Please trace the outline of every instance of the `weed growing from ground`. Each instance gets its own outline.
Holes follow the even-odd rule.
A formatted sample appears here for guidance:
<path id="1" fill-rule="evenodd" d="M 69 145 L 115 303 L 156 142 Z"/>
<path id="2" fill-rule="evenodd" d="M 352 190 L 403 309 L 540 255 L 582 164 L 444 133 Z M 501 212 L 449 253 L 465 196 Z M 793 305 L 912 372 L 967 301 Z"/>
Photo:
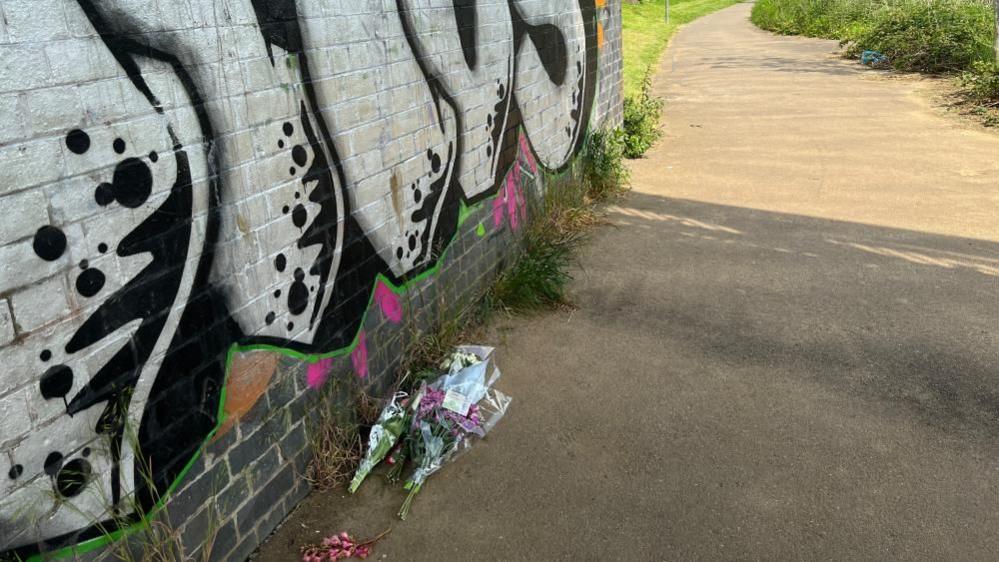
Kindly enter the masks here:
<path id="1" fill-rule="evenodd" d="M 651 96 L 652 74 L 651 65 L 646 71 L 643 78 L 639 95 L 628 95 L 624 98 L 623 109 L 623 127 L 624 156 L 628 158 L 640 158 L 661 137 L 660 118 L 664 100 Z"/>
<path id="2" fill-rule="evenodd" d="M 304 476 L 314 489 L 325 490 L 337 487 L 351 479 L 362 455 L 362 437 L 360 431 L 361 418 L 377 418 L 378 405 L 376 400 L 338 378 L 332 378 L 321 389 L 317 402 L 311 409 L 307 432 L 312 457 Z"/>
<path id="3" fill-rule="evenodd" d="M 136 503 L 131 506 L 134 513 L 139 514 L 139 520 L 136 526 L 138 530 L 116 541 L 112 536 L 108 542 L 108 551 L 114 559 L 126 562 L 175 562 L 179 560 L 196 560 L 202 562 L 207 562 L 211 559 L 217 532 L 220 526 L 220 517 L 215 508 L 214 500 L 207 502 L 207 515 L 203 538 L 195 551 L 186 553 L 182 542 L 181 532 L 173 524 L 170 517 L 168 506 L 151 513 L 146 513 L 131 494 L 125 501 Z M 156 505 L 160 504 L 162 499 L 156 492 L 153 468 L 142 455 L 136 454 L 134 461 L 138 467 L 138 476 L 143 482 Z M 133 450 L 137 450 L 137 437 L 126 421 L 125 442 L 133 444 Z M 116 514 L 115 524 L 117 528 L 127 528 L 132 522 L 127 519 L 118 519 Z M 214 498 L 218 490 L 213 483 L 210 497 Z M 186 545 L 191 551 L 194 545 Z M 101 527 L 106 535 L 108 530 Z"/>
<path id="4" fill-rule="evenodd" d="M 582 179 L 587 187 L 587 196 L 593 201 L 599 202 L 608 200 L 622 193 L 627 189 L 629 178 L 629 172 L 624 163 L 625 141 L 625 134 L 620 128 L 611 130 L 596 130 L 590 133 L 586 141 L 580 161 Z"/>
<path id="5" fill-rule="evenodd" d="M 506 310 L 519 312 L 550 308 L 556 308 L 567 305 L 566 288 L 572 278 L 568 271 L 572 256 L 572 245 L 542 236 L 531 236 L 525 233 L 524 252 L 509 269 L 502 274 L 493 292 L 497 303 Z"/>
<path id="6" fill-rule="evenodd" d="M 597 130 L 590 133 L 580 158 L 569 171 L 560 177 L 547 176 L 544 191 L 526 189 L 529 220 L 518 241 L 519 249 L 510 266 L 500 275 L 490 293 L 495 305 L 504 310 L 518 312 L 557 308 L 570 305 L 567 292 L 572 277 L 569 271 L 575 251 L 588 229 L 598 221 L 595 204 L 615 197 L 627 190 L 628 172 L 623 160 L 625 149 L 624 132 L 618 129 L 608 131 Z"/>
<path id="7" fill-rule="evenodd" d="M 589 186 L 578 178 L 578 174 L 570 173 L 564 178 L 549 177 L 544 192 L 532 189 L 526 190 L 529 221 L 518 240 L 519 248 L 510 266 L 501 273 L 491 292 L 495 305 L 506 311 L 521 312 L 563 307 L 569 304 L 566 293 L 571 277 L 568 271 L 574 251 L 586 228 L 594 222 L 595 213 L 588 194 Z"/>

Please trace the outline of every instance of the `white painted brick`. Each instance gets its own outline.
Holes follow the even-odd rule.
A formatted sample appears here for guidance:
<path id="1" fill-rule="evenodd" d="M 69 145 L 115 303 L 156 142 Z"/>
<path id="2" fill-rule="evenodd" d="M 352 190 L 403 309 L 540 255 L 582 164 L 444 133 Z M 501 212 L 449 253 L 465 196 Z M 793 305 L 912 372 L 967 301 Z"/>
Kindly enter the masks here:
<path id="1" fill-rule="evenodd" d="M 156 96 L 165 112 L 169 115 L 171 111 L 186 104 L 186 94 L 180 86 L 177 77 L 171 72 L 156 72 L 145 75 L 145 80 L 149 88 Z M 123 90 L 123 95 L 131 100 L 133 104 L 142 106 L 142 111 L 148 111 L 148 100 L 129 83 L 119 78 L 119 83 L 125 86 Z"/>
<path id="2" fill-rule="evenodd" d="M 49 43 L 44 46 L 45 55 L 52 72 L 53 82 L 61 84 L 77 84 L 103 78 L 108 78 L 120 72 L 117 64 L 101 40 L 96 37 L 87 37 Z"/>
<path id="3" fill-rule="evenodd" d="M 3 125 L 0 128 L 0 144 L 5 144 L 12 141 L 23 139 L 30 134 L 29 130 L 26 126 L 25 120 L 22 118 L 26 111 L 24 99 L 28 96 L 23 93 L 10 92 L 0 94 L 0 121 Z"/>
<path id="4" fill-rule="evenodd" d="M 12 342 L 16 334 L 13 320 L 10 309 L 8 300 L 2 299 L 0 302 L 0 347 L 6 346 Z"/>
<path id="5" fill-rule="evenodd" d="M 0 244 L 6 244 L 33 234 L 42 226 L 48 224 L 49 220 L 46 200 L 43 192 L 38 189 L 0 197 Z"/>
<path id="6" fill-rule="evenodd" d="M 0 449 L 7 449 L 9 445 L 21 439 L 31 428 L 31 421 L 27 404 L 31 391 L 26 388 L 0 398 Z"/>
<path id="7" fill-rule="evenodd" d="M 257 21 L 256 16 L 250 3 L 243 0 L 217 0 L 221 5 L 219 9 L 219 21 L 220 25 L 256 25 Z"/>
<path id="8" fill-rule="evenodd" d="M 283 82 L 278 79 L 278 67 L 273 66 L 268 58 L 264 57 L 255 59 L 243 61 L 240 64 L 242 75 L 242 82 L 247 90 L 252 92 L 265 90 L 273 88 Z M 282 64 L 284 60 L 275 60 L 278 65 Z"/>
<path id="9" fill-rule="evenodd" d="M 69 37 L 69 32 L 61 0 L 5 0 L 3 7 L 9 40 L 16 43 L 49 41 Z"/>
<path id="10" fill-rule="evenodd" d="M 24 241 L 15 243 L 0 247 L 0 293 L 28 284 L 37 279 L 54 274 L 68 263 L 66 255 L 56 261 L 50 262 L 39 259 L 34 253 L 31 240 Z"/>
<path id="11" fill-rule="evenodd" d="M 69 290 L 62 275 L 58 275 L 14 294 L 11 299 L 14 317 L 22 330 L 31 331 L 58 320 L 70 312 L 70 307 L 67 297 Z"/>
<path id="12" fill-rule="evenodd" d="M 94 122 L 99 123 L 113 122 L 121 120 L 129 115 L 122 91 L 122 85 L 126 83 L 128 88 L 134 88 L 125 76 L 111 78 L 92 82 L 83 83 L 78 86 L 78 92 L 81 102 L 87 113 L 93 115 Z"/>
<path id="13" fill-rule="evenodd" d="M 225 61 L 220 68 L 220 74 L 222 81 L 223 93 L 230 93 L 224 100 L 224 110 L 228 111 L 233 97 L 231 92 L 244 92 L 248 90 L 243 79 L 241 63 L 239 60 Z"/>
<path id="14" fill-rule="evenodd" d="M 84 122 L 84 115 L 79 102 L 78 90 L 76 86 L 60 86 L 51 88 L 41 89 L 30 92 L 27 96 L 29 127 L 34 134 L 40 134 L 55 130 L 66 131 L 74 128 Z"/>
<path id="15" fill-rule="evenodd" d="M 102 209 L 94 198 L 94 192 L 99 182 L 87 176 L 79 176 L 45 186 L 45 193 L 49 202 L 49 211 L 52 216 L 52 221 L 57 224 L 65 224 L 79 221 L 97 213 Z"/>
<path id="16" fill-rule="evenodd" d="M 0 45 L 0 90 L 5 92 L 34 89 L 48 85 L 51 80 L 51 72 L 42 46 L 37 44 L 17 44 L 13 45 Z"/>
<path id="17" fill-rule="evenodd" d="M 353 130 L 350 136 L 350 152 L 355 154 L 365 152 L 386 144 L 387 141 L 385 133 L 387 133 L 382 122 L 373 122 Z"/>
<path id="18" fill-rule="evenodd" d="M 68 31 L 71 36 L 76 38 L 93 37 L 97 37 L 96 31 L 86 16 L 78 2 L 64 2 L 63 7 L 64 15 Z"/>
<path id="19" fill-rule="evenodd" d="M 177 14 L 178 28 L 203 28 L 214 27 L 216 23 L 214 2 L 193 2 L 189 0 L 155 0 L 161 15 L 166 14 Z"/>

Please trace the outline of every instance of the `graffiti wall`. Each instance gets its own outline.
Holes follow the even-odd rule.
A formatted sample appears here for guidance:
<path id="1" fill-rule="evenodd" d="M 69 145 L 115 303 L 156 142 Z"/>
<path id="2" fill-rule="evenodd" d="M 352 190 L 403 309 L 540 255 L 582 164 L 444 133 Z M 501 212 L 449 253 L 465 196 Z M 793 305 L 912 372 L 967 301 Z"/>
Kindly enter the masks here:
<path id="1" fill-rule="evenodd" d="M 441 283 L 433 276 L 470 216 L 478 236 L 460 246 L 490 245 L 491 232 L 510 231 L 525 219 L 521 183 L 567 166 L 582 147 L 587 131 L 617 118 L 620 110 L 620 7 L 603 0 L 354 0 L 0 0 L 0 213 L 0 550 L 26 554 L 76 546 L 147 512 L 193 477 L 189 467 L 222 432 L 234 448 L 249 432 L 231 430 L 232 414 L 255 408 L 274 378 L 275 361 L 238 353 L 263 346 L 301 362 L 301 379 L 281 401 L 268 398 L 265 408 L 281 409 L 322 382 L 336 356 L 359 377 L 369 376 L 369 358 L 399 352 L 366 336 L 364 322 L 372 306 L 391 322 L 404 322 L 399 300 L 413 282 Z M 228 472 L 242 468 L 229 457 Z"/>

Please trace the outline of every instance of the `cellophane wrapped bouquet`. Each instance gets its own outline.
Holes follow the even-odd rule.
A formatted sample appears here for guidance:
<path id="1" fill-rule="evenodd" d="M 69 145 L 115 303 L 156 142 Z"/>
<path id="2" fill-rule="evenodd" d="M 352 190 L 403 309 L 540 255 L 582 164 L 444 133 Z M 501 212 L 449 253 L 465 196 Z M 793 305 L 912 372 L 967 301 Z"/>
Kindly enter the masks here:
<path id="1" fill-rule="evenodd" d="M 429 383 L 425 382 L 410 396 L 398 392 L 383 410 L 372 430 L 365 455 L 349 488 L 352 494 L 372 469 L 384 460 L 391 467 L 388 473 L 390 480 L 399 481 L 407 466 L 412 468 L 403 488 L 410 491 L 398 515 L 405 520 L 415 497 L 431 475 L 469 449 L 475 441 L 485 436 L 505 414 L 511 398 L 493 387 L 501 375 L 493 360 L 493 348 L 482 346 L 460 346 L 440 364 L 442 374 Z"/>

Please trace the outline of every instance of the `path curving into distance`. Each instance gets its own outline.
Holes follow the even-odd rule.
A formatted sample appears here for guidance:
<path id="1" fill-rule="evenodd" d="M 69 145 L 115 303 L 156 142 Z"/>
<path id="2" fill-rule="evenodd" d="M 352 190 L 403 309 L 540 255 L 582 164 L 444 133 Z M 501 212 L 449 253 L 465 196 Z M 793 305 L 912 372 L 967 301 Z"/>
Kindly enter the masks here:
<path id="1" fill-rule="evenodd" d="M 868 68 L 840 56 L 836 41 L 774 35 L 753 26 L 748 20 L 752 4 L 746 2 L 698 20 L 680 32 L 668 49 L 656 80 L 656 94 L 666 99 L 664 142 L 633 167 L 635 191 L 712 203 L 999 242 L 999 135 L 933 109 L 924 92 L 928 82 L 914 75 L 894 75 Z"/>

